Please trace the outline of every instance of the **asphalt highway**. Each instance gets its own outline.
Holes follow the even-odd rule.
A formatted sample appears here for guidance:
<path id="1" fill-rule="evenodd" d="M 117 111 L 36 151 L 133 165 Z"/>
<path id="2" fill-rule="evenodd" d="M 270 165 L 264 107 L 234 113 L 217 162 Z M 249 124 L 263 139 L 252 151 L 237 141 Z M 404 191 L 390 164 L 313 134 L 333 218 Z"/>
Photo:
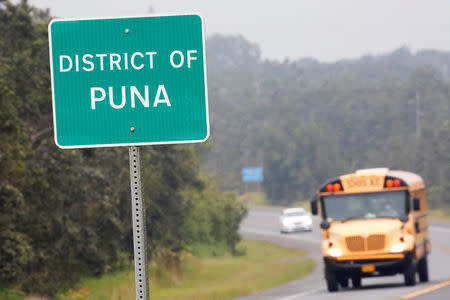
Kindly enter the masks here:
<path id="1" fill-rule="evenodd" d="M 378 300 L 382 299 L 393 300 L 398 299 L 431 300 L 450 299 L 450 224 L 429 222 L 430 238 L 432 246 L 431 253 L 428 259 L 430 281 L 426 283 L 418 283 L 412 287 L 405 287 L 403 275 L 362 279 L 362 285 L 361 289 L 345 288 L 333 293 L 328 292 L 323 274 L 323 266 L 320 246 L 321 240 L 321 232 L 319 226 L 320 221 L 318 217 L 313 217 L 313 231 L 285 234 L 281 234 L 278 221 L 280 210 L 274 209 L 250 209 L 248 216 L 241 224 L 240 233 L 244 238 L 268 241 L 286 247 L 305 250 L 316 262 L 317 266 L 312 273 L 300 279 L 276 287 L 237 299 L 242 300 L 265 299 L 293 300 L 298 299 L 320 299 L 347 300 L 351 299 Z"/>

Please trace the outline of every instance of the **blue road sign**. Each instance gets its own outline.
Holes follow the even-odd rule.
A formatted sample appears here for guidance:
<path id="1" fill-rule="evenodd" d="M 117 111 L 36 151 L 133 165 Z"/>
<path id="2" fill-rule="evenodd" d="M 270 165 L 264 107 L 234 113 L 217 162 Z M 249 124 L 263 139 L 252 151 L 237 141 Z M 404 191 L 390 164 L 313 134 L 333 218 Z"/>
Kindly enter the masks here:
<path id="1" fill-rule="evenodd" d="M 249 168 L 243 168 L 242 171 L 242 182 L 261 182 L 264 180 L 263 173 L 263 168 L 261 167 L 251 167 Z"/>

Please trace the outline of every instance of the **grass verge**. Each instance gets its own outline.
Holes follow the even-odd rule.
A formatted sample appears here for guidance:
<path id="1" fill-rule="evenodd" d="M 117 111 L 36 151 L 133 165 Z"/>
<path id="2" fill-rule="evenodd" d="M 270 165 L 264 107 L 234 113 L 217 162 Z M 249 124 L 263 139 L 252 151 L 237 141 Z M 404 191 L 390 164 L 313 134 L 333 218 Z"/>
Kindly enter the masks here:
<path id="1" fill-rule="evenodd" d="M 428 212 L 428 216 L 429 220 L 437 221 L 450 222 L 450 211 L 445 209 L 429 209 Z"/>
<path id="2" fill-rule="evenodd" d="M 248 294 L 294 280 L 311 272 L 315 267 L 314 261 L 305 257 L 305 253 L 298 250 L 282 248 L 276 245 L 264 242 L 244 240 L 238 246 L 245 254 L 241 256 L 205 257 L 188 256 L 184 258 L 180 274 L 171 274 L 167 272 L 162 275 L 154 276 L 157 270 L 155 265 L 150 265 L 150 288 L 151 299 L 177 299 L 181 300 L 196 299 L 227 299 Z M 60 295 L 59 299 L 72 300 L 135 300 L 134 274 L 134 268 L 129 268 L 128 270 L 106 275 L 101 278 L 83 279 L 77 290 L 68 292 L 64 295 Z M 26 298 L 30 300 L 36 298 Z"/>
<path id="3" fill-rule="evenodd" d="M 301 200 L 296 201 L 290 205 L 285 206 L 279 205 L 274 205 L 270 202 L 265 193 L 261 192 L 248 192 L 243 194 L 238 195 L 237 199 L 249 208 L 258 208 L 277 209 L 281 210 L 285 208 L 292 207 L 300 207 L 304 208 L 309 211 L 310 209 L 310 201 L 299 201 Z"/>

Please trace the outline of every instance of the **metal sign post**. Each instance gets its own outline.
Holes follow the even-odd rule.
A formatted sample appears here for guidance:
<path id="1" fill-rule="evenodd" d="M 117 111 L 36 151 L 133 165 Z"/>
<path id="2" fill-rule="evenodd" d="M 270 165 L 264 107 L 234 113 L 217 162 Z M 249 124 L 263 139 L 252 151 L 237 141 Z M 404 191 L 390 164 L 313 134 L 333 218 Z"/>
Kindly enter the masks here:
<path id="1" fill-rule="evenodd" d="M 129 147 L 130 172 L 131 188 L 132 213 L 133 227 L 134 250 L 135 270 L 136 300 L 149 300 L 148 275 L 148 270 L 146 250 L 146 241 L 145 206 L 142 195 L 141 168 L 141 164 L 140 151 L 139 147 Z"/>

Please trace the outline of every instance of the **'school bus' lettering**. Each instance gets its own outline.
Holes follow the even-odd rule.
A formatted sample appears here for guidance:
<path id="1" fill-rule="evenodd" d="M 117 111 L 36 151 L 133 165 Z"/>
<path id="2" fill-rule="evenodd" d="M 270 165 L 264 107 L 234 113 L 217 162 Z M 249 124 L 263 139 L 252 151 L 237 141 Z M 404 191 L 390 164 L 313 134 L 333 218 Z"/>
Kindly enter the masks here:
<path id="1" fill-rule="evenodd" d="M 385 176 L 383 174 L 357 175 L 349 174 L 351 175 L 345 175 L 340 177 L 343 187 L 344 191 L 349 191 L 347 192 L 356 191 L 372 191 L 379 190 L 383 189 Z"/>

